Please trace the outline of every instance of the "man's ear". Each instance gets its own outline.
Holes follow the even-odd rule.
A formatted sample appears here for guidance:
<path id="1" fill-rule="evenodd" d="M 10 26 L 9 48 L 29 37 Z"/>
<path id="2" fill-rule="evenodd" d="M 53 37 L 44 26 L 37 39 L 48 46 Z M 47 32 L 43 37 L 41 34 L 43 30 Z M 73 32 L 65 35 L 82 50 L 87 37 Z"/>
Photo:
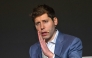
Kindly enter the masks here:
<path id="1" fill-rule="evenodd" d="M 58 20 L 57 17 L 54 17 L 53 19 L 55 26 L 58 24 Z"/>

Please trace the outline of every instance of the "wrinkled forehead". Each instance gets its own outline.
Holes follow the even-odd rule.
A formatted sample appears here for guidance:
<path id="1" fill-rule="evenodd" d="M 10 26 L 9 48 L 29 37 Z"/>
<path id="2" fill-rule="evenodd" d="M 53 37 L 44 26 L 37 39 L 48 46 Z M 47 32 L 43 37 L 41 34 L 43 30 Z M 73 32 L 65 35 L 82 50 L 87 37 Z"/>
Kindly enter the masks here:
<path id="1" fill-rule="evenodd" d="M 35 22 L 39 21 L 46 20 L 50 19 L 50 16 L 49 18 L 47 14 L 42 14 L 44 15 L 39 16 L 34 19 Z"/>

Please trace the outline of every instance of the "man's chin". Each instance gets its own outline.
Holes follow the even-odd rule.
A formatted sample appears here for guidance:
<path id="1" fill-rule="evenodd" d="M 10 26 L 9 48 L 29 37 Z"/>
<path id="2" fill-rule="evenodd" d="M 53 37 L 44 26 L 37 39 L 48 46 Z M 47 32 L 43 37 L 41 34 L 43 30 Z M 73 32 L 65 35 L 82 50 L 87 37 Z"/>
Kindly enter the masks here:
<path id="1" fill-rule="evenodd" d="M 48 37 L 43 37 L 44 40 L 45 38 L 45 42 L 47 42 L 51 39 Z"/>
<path id="2" fill-rule="evenodd" d="M 47 36 L 43 36 L 43 39 L 47 40 L 49 37 Z"/>

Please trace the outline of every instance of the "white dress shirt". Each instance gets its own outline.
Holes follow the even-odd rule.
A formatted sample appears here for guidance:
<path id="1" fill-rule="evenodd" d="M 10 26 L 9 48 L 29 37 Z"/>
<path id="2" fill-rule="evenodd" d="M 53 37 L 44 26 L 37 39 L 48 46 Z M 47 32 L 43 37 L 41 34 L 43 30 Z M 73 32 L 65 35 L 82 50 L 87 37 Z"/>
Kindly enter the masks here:
<path id="1" fill-rule="evenodd" d="M 59 31 L 57 30 L 53 40 L 51 40 L 51 41 L 47 43 L 47 46 L 52 53 L 54 54 L 55 47 L 56 40 L 58 35 Z M 47 55 L 46 57 L 42 51 L 42 58 L 48 58 Z M 55 56 L 55 55 L 52 57 L 54 58 Z"/>

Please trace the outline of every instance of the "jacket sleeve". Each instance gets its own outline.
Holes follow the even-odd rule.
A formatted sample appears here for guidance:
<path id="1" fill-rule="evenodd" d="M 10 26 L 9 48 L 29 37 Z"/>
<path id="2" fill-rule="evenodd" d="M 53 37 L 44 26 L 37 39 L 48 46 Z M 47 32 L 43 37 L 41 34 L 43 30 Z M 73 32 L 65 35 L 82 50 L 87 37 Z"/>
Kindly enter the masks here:
<path id="1" fill-rule="evenodd" d="M 68 55 L 69 57 L 70 58 L 82 58 L 82 43 L 80 39 L 79 38 L 75 38 L 70 46 Z"/>

